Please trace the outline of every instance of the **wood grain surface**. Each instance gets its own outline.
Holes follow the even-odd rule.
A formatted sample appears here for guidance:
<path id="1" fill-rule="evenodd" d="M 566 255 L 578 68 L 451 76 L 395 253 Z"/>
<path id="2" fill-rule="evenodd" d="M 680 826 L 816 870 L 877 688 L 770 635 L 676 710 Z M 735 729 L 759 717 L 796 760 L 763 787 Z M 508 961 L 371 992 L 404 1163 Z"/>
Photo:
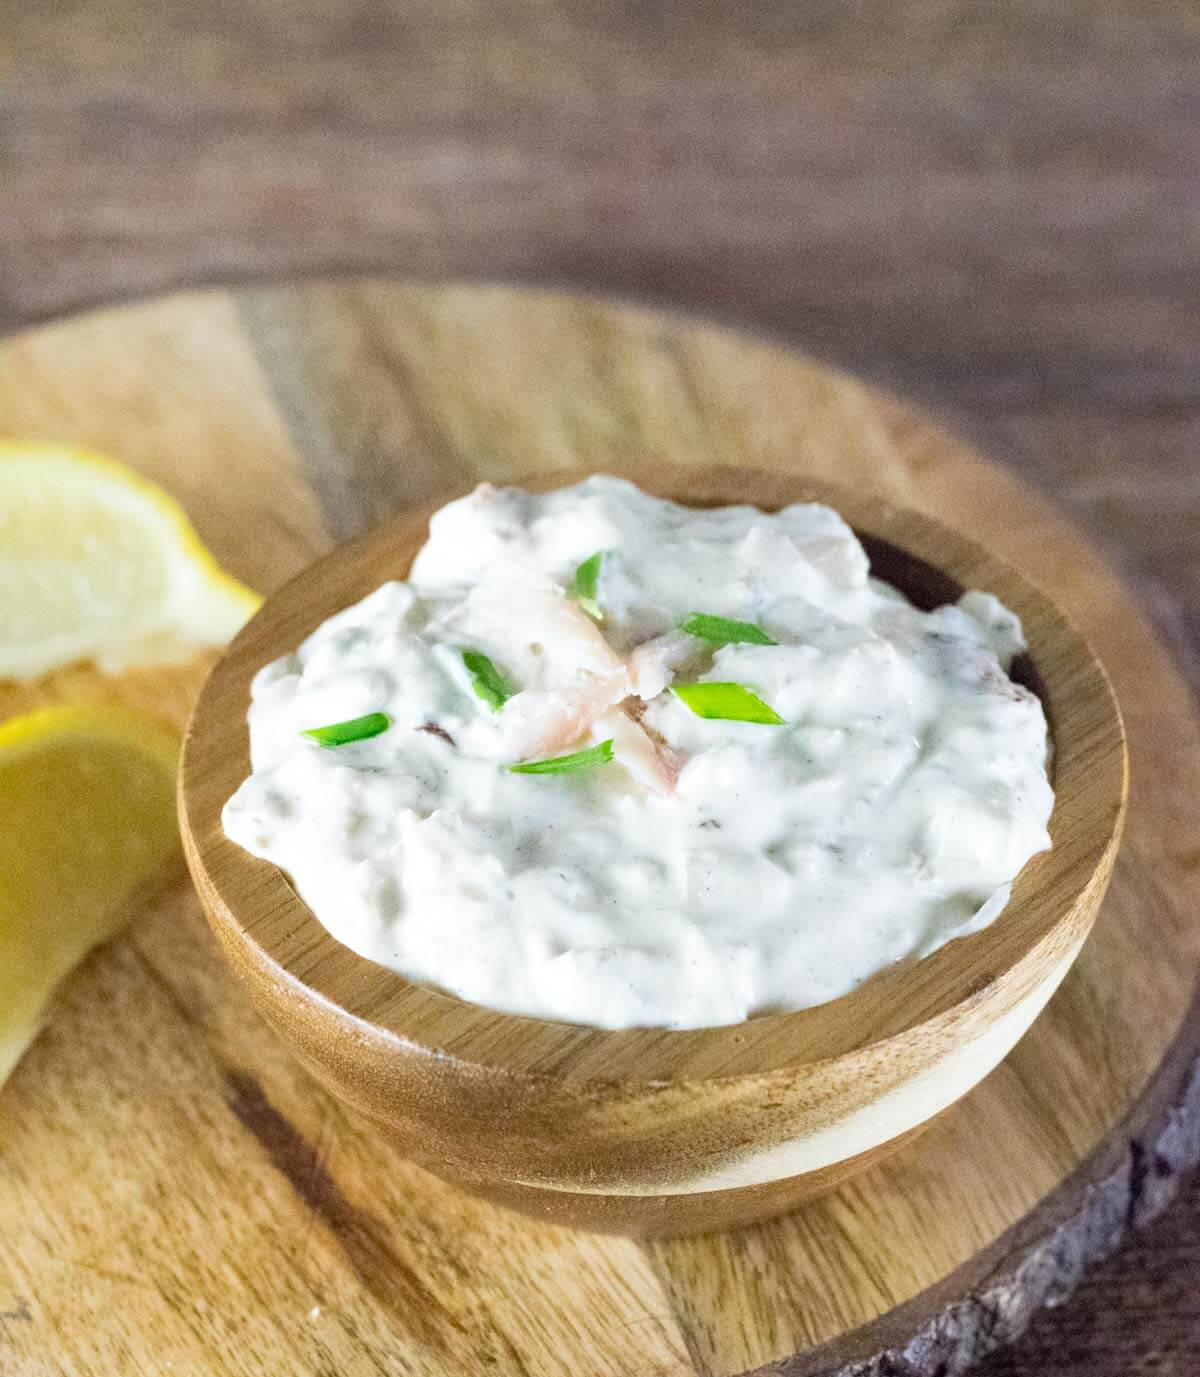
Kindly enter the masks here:
<path id="1" fill-rule="evenodd" d="M 9 329 L 82 303 L 144 294 L 168 285 L 353 267 L 568 281 L 752 321 L 916 398 L 1018 470 L 1090 531 L 1130 584 L 1199 686 L 1200 344 L 1191 307 L 1200 265 L 1200 24 L 1189 0 L 905 1 L 880 9 L 839 0 L 817 6 L 542 0 L 538 5 L 330 0 L 319 7 L 261 0 L 195 6 L 182 0 L 82 0 L 70 5 L 0 1 L 0 319 Z M 1200 1269 L 1200 1193 L 1090 1275 L 1074 1304 L 1050 1312 L 991 1369 L 1011 1377 L 1051 1370 L 1077 1377 L 1190 1372 L 1200 1363 L 1200 1293 L 1185 1281 Z M 286 518 L 299 536 L 309 515 L 294 509 Z"/>
<path id="2" fill-rule="evenodd" d="M 0 354 L 0 430 L 106 448 L 160 478 L 187 503 L 203 537 L 232 572 L 263 590 L 369 517 L 472 476 L 661 459 L 770 465 L 877 491 L 966 526 L 1038 581 L 1105 652 L 1134 742 L 1131 812 L 1125 846 L 1096 931 L 1056 998 L 1010 1059 L 921 1139 L 829 1196 L 782 1220 L 732 1234 L 645 1244 L 568 1233 L 471 1202 L 403 1161 L 323 1094 L 256 1020 L 216 954 L 188 892 L 147 912 L 68 986 L 50 1026 L 4 1092 L 0 1139 L 0 1273 L 6 1286 L 2 1355 L 18 1375 L 212 1371 L 456 1372 L 734 1374 L 785 1361 L 787 1372 L 955 1372 L 1022 1327 L 1036 1306 L 1070 1292 L 1083 1265 L 1164 1202 L 1179 1171 L 1200 1152 L 1195 989 L 1199 752 L 1188 694 L 1123 592 L 1086 544 L 1016 482 L 894 403 L 786 352 L 717 330 L 589 300 L 492 290 L 358 283 L 194 296 L 99 315 L 18 338 Z M 46 697 L 112 692 L 179 714 L 203 667 L 99 683 L 88 672 L 65 673 L 40 691 Z M 0 712 L 29 699 L 8 690 Z"/>

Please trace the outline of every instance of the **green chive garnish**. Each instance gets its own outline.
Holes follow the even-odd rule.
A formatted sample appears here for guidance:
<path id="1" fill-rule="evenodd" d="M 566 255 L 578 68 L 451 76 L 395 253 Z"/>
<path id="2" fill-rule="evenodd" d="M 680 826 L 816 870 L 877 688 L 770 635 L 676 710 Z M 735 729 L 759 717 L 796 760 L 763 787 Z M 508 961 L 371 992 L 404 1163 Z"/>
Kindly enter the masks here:
<path id="1" fill-rule="evenodd" d="M 592 747 L 569 754 L 543 760 L 507 766 L 508 772 L 531 775 L 572 773 L 613 761 L 613 740 L 609 739 Z"/>
<path id="2" fill-rule="evenodd" d="M 590 617 L 598 621 L 603 620 L 603 615 L 597 599 L 600 575 L 604 557 L 604 551 L 598 551 L 580 564 L 576 570 L 568 593 Z"/>
<path id="3" fill-rule="evenodd" d="M 391 726 L 391 720 L 387 714 L 376 712 L 356 718 L 328 725 L 305 730 L 299 734 L 326 748 L 333 748 L 379 735 Z"/>
<path id="4" fill-rule="evenodd" d="M 472 650 L 464 650 L 461 656 L 471 678 L 472 685 L 477 696 L 489 705 L 493 712 L 498 712 L 503 705 L 513 694 L 513 690 L 490 658 L 481 652 Z"/>
<path id="5" fill-rule="evenodd" d="M 784 720 L 771 707 L 745 686 L 731 682 L 702 682 L 672 686 L 672 691 L 696 715 L 706 719 L 737 721 L 767 725 L 785 725 Z"/>
<path id="6" fill-rule="evenodd" d="M 756 624 L 697 612 L 692 612 L 680 624 L 680 629 L 686 633 L 717 645 L 745 643 L 774 647 L 777 643 Z"/>

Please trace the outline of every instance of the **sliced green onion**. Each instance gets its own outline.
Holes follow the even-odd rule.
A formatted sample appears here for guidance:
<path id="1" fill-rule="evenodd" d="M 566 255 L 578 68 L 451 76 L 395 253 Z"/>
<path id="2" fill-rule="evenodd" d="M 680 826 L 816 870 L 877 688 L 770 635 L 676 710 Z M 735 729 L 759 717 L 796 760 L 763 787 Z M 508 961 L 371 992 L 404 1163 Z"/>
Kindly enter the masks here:
<path id="1" fill-rule="evenodd" d="M 737 721 L 767 725 L 785 725 L 785 720 L 752 691 L 741 684 L 730 682 L 700 682 L 673 686 L 672 691 L 696 715 L 705 719 Z"/>
<path id="2" fill-rule="evenodd" d="M 573 773 L 613 761 L 613 740 L 609 739 L 589 748 L 569 754 L 543 760 L 510 765 L 505 768 L 511 773 L 528 774 L 532 775 Z"/>
<path id="3" fill-rule="evenodd" d="M 701 613 L 693 611 L 680 624 L 680 629 L 686 633 L 717 645 L 745 643 L 774 647 L 777 643 L 758 626 L 753 623 Z"/>
<path id="4" fill-rule="evenodd" d="M 326 748 L 333 748 L 379 735 L 391 725 L 391 717 L 381 712 L 375 712 L 356 718 L 328 725 L 305 730 L 299 734 Z"/>
<path id="5" fill-rule="evenodd" d="M 603 614 L 597 600 L 600 576 L 604 557 L 604 551 L 598 551 L 580 564 L 576 570 L 568 593 L 590 617 L 598 621 L 603 620 Z"/>
<path id="6" fill-rule="evenodd" d="M 474 691 L 479 698 L 486 702 L 493 712 L 498 712 L 514 691 L 490 658 L 481 652 L 472 650 L 463 650 L 462 655 L 464 664 L 469 673 Z"/>

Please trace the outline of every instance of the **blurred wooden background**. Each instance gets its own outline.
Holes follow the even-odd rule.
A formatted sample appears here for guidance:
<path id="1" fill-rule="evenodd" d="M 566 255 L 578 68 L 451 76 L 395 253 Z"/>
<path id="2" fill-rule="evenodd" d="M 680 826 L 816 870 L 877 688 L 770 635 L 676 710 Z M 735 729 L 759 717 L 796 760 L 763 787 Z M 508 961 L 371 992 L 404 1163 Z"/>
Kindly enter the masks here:
<path id="1" fill-rule="evenodd" d="M 923 403 L 1058 499 L 1121 566 L 1200 688 L 1200 11 L 1190 3 L 1109 4 L 1094 0 L 902 0 L 895 4 L 517 0 L 323 0 L 0 0 L 0 329 L 170 286 L 342 270 L 537 281 L 625 295 L 739 322 L 787 339 Z M 1088 1279 L 1079 1294 L 982 1371 L 1000 1374 L 1195 1374 L 1200 1361 L 1200 1185 Z"/>

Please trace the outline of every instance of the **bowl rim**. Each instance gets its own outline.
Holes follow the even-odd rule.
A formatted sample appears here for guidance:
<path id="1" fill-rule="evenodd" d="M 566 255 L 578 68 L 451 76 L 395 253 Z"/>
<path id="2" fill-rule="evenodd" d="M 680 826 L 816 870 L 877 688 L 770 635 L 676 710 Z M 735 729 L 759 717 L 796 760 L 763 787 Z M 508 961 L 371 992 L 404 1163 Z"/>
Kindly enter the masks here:
<path id="1" fill-rule="evenodd" d="M 1001 981 L 1012 988 L 1005 1007 L 1030 991 L 1048 959 L 1077 948 L 1089 930 L 1113 864 L 1126 806 L 1128 767 L 1124 726 L 1108 677 L 1086 640 L 1050 599 L 1016 570 L 950 526 L 878 492 L 856 492 L 807 475 L 735 466 L 605 465 L 604 473 L 630 479 L 656 495 L 702 507 L 741 502 L 770 512 L 792 502 L 823 501 L 840 512 L 876 555 L 892 551 L 903 561 L 961 586 L 996 593 L 1023 621 L 1054 746 L 1055 803 L 1049 824 L 1054 846 L 1023 867 L 1003 914 L 981 932 L 951 941 L 927 958 L 890 967 L 844 996 L 813 1008 L 759 1015 L 739 1024 L 697 1029 L 601 1029 L 492 1010 L 412 981 L 352 952 L 326 931 L 275 865 L 252 856 L 223 836 L 219 809 L 250 771 L 245 713 L 250 677 L 338 609 L 356 601 L 389 577 L 402 578 L 424 538 L 430 514 L 465 490 L 448 487 L 427 501 L 406 506 L 379 525 L 319 558 L 274 591 L 213 666 L 190 716 L 180 757 L 179 814 L 186 855 L 207 916 L 236 965 L 265 976 L 310 1007 L 398 1050 L 522 1076 L 602 1082 L 631 1079 L 646 1083 L 770 1074 L 783 1068 L 827 1062 L 893 1040 L 911 1045 L 924 1028 L 965 1021 L 989 999 Z M 534 492 L 578 483 L 593 470 L 575 469 L 520 475 L 507 481 Z M 227 704 L 241 705 L 231 721 Z"/>

